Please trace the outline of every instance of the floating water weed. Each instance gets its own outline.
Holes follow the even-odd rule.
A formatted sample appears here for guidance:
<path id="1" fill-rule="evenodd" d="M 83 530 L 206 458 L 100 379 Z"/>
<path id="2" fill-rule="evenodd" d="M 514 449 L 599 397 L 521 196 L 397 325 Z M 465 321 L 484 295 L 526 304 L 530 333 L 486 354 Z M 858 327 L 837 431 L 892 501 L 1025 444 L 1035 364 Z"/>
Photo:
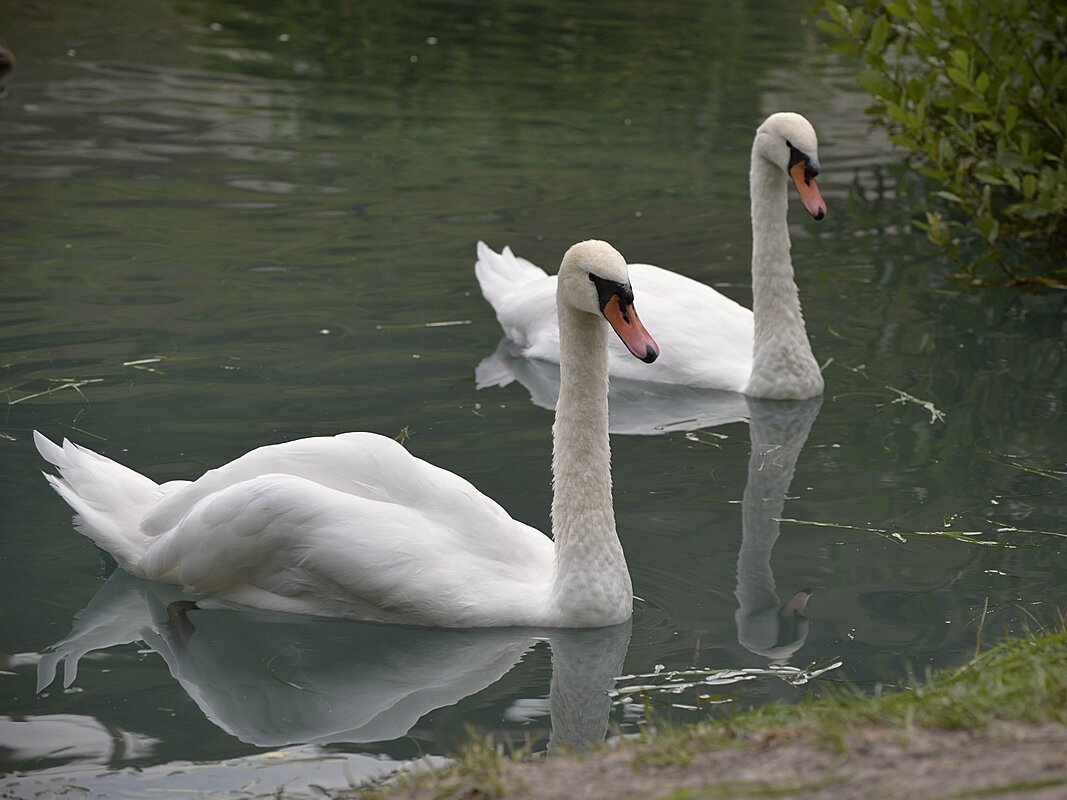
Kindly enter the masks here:
<path id="1" fill-rule="evenodd" d="M 730 698 L 717 697 L 713 695 L 697 695 L 698 705 L 676 703 L 666 697 L 670 695 L 678 695 L 705 687 L 717 687 L 735 685 L 764 678 L 773 677 L 795 687 L 802 686 L 826 673 L 841 667 L 844 662 L 836 660 L 831 663 L 800 668 L 788 665 L 738 669 L 697 667 L 684 670 L 666 670 L 659 664 L 652 672 L 623 675 L 618 678 L 616 688 L 607 691 L 615 706 L 632 704 L 639 695 L 646 705 L 653 700 L 683 710 L 699 710 L 703 707 L 733 702 Z M 640 681 L 627 685 L 628 681 Z"/>

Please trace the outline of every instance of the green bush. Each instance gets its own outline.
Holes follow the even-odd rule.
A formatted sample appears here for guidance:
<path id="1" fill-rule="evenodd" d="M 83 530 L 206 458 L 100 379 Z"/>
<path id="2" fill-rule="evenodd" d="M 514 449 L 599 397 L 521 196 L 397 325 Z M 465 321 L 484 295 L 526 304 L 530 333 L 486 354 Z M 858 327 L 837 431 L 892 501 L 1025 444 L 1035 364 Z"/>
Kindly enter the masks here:
<path id="1" fill-rule="evenodd" d="M 925 219 L 915 223 L 963 267 L 965 275 L 976 282 L 996 279 L 1067 287 L 1067 6 L 1055 0 L 921 0 L 889 2 L 858 0 L 847 4 L 818 0 L 816 25 L 832 37 L 831 49 L 859 54 L 866 65 L 857 80 L 875 99 L 868 111 L 889 129 L 893 142 L 911 151 L 914 167 L 936 183 Z"/>

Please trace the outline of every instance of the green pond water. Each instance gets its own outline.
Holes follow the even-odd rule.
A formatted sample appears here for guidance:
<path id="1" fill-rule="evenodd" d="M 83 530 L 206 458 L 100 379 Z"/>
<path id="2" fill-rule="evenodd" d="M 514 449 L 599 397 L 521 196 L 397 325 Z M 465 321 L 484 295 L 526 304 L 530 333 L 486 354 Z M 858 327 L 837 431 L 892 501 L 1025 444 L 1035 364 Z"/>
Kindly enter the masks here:
<path id="1" fill-rule="evenodd" d="M 872 690 L 966 660 L 979 644 L 1052 621 L 1067 587 L 1067 297 L 964 288 L 912 225 L 923 190 L 882 136 L 870 130 L 848 65 L 830 56 L 794 2 L 754 2 L 537 2 L 106 1 L 0 4 L 0 35 L 19 57 L 0 107 L 0 605 L 0 766 L 3 797 L 263 795 L 284 784 L 295 797 L 380 776 L 424 754 L 437 764 L 473 731 L 537 750 L 639 730 L 647 710 L 685 723 L 743 706 L 798 698 L 844 680 Z M 632 624 L 608 631 L 433 632 L 227 609 L 173 615 L 181 591 L 129 578 L 72 528 L 69 510 L 42 479 L 31 430 L 75 440 L 161 481 L 193 477 L 258 445 L 354 429 L 401 436 L 410 452 L 467 478 L 521 521 L 549 529 L 550 399 L 552 368 L 518 363 L 511 384 L 479 389 L 474 373 L 502 336 L 472 274 L 476 241 L 505 246 L 554 272 L 565 247 L 585 237 L 607 238 L 631 260 L 669 266 L 750 304 L 747 171 L 753 129 L 774 110 L 802 111 L 818 128 L 828 219 L 814 223 L 791 195 L 793 257 L 810 335 L 828 387 L 820 402 L 765 403 L 639 388 L 637 403 L 707 403 L 706 427 L 612 437 L 616 516 L 638 598 Z M 813 593 L 799 616 L 787 604 L 803 590 Z M 635 399 L 617 386 L 613 415 Z"/>

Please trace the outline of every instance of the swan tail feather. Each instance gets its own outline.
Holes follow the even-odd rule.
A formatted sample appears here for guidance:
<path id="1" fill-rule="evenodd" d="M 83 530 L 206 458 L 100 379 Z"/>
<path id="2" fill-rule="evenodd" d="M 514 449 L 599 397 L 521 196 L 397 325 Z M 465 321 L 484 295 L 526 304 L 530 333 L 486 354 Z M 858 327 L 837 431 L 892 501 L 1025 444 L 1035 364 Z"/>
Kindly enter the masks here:
<path id="1" fill-rule="evenodd" d="M 547 273 L 530 261 L 514 255 L 510 247 L 505 246 L 499 254 L 482 241 L 477 243 L 477 260 L 475 266 L 475 272 L 483 295 L 493 308 L 499 310 L 505 298 L 527 283 L 548 277 Z"/>
<path id="2" fill-rule="evenodd" d="M 59 475 L 43 474 L 50 485 L 76 513 L 76 528 L 113 556 L 125 570 L 139 576 L 143 574 L 139 564 L 152 539 L 141 532 L 140 519 L 159 499 L 159 486 L 148 478 L 107 458 L 66 440 L 57 445 L 35 430 L 34 440 L 41 457 L 59 469 Z"/>

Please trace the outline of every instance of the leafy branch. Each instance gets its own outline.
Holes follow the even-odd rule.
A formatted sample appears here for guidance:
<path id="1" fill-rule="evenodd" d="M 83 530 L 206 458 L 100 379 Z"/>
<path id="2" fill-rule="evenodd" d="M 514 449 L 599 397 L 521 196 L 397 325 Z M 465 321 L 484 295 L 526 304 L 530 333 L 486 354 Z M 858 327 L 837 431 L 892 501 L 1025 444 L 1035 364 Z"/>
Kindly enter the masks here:
<path id="1" fill-rule="evenodd" d="M 918 0 L 907 2 L 874 0 L 818 0 L 816 25 L 830 37 L 830 49 L 859 56 L 865 67 L 856 78 L 874 100 L 867 112 L 889 129 L 892 141 L 909 151 L 914 168 L 933 182 L 925 218 L 914 222 L 961 267 L 961 276 L 980 284 L 992 279 L 985 267 L 994 266 L 1001 281 L 1067 288 L 1067 48 L 1067 12 L 1061 2 L 1016 0 Z"/>

